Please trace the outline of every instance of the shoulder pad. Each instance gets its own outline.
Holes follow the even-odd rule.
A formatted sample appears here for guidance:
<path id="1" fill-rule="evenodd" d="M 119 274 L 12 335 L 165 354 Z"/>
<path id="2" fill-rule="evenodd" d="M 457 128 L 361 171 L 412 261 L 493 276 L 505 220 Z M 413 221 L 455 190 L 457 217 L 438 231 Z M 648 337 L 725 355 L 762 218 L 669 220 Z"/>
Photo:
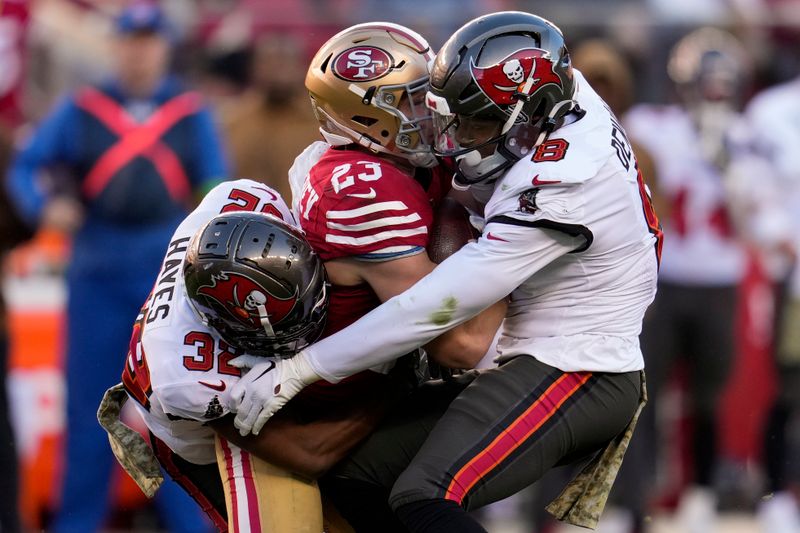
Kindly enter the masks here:
<path id="1" fill-rule="evenodd" d="M 299 155 L 295 159 L 288 172 L 288 179 L 292 194 L 292 208 L 296 213 L 303 189 L 310 171 L 331 147 L 327 143 L 320 141 L 316 141 L 310 145 Z"/>
<path id="2" fill-rule="evenodd" d="M 222 183 L 213 188 L 203 199 L 199 205 L 190 216 L 194 217 L 198 213 L 203 213 L 207 221 L 220 213 L 232 211 L 256 211 L 273 215 L 291 224 L 296 225 L 294 216 L 284 200 L 277 191 L 262 183 L 247 179 L 241 179 Z"/>

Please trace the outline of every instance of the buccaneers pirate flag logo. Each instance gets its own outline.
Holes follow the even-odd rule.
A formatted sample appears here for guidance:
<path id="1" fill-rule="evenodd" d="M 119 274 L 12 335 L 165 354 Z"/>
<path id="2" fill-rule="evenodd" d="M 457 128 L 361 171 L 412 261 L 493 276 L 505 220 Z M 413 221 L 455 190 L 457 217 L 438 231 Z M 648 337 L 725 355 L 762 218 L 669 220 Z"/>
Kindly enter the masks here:
<path id="1" fill-rule="evenodd" d="M 288 298 L 279 298 L 245 275 L 223 271 L 213 277 L 211 285 L 203 285 L 198 288 L 197 293 L 201 294 L 214 301 L 228 312 L 233 317 L 246 326 L 258 328 L 262 327 L 271 329 L 271 324 L 276 324 L 288 316 L 297 302 L 297 292 Z"/>
<path id="2" fill-rule="evenodd" d="M 528 94 L 533 94 L 546 85 L 553 84 L 563 87 L 562 81 L 554 71 L 555 64 L 548 58 L 549 54 L 544 49 L 528 48 L 516 51 L 494 65 L 487 67 L 477 67 L 472 58 L 470 67 L 473 79 L 485 95 L 498 106 L 507 106 L 516 103 L 518 93 L 522 92 L 523 87 L 530 76 L 532 84 Z"/>

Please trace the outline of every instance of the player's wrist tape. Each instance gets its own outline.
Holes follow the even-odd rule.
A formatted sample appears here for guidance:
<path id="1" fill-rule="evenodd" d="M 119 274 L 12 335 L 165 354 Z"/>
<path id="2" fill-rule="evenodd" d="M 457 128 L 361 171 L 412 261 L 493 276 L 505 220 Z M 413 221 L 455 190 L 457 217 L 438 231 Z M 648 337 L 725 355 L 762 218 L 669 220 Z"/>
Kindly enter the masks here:
<path id="1" fill-rule="evenodd" d="M 305 386 L 320 380 L 322 378 L 315 370 L 312 365 L 309 357 L 306 351 L 304 349 L 294 357 L 287 360 L 287 362 L 291 365 L 292 371 L 297 379 Z"/>
<path id="2" fill-rule="evenodd" d="M 339 382 L 342 378 L 333 375 L 325 370 L 320 364 L 315 355 L 313 346 L 304 349 L 297 354 L 293 359 L 301 359 L 297 364 L 302 366 L 303 380 L 306 385 L 322 379 L 334 384 Z"/>

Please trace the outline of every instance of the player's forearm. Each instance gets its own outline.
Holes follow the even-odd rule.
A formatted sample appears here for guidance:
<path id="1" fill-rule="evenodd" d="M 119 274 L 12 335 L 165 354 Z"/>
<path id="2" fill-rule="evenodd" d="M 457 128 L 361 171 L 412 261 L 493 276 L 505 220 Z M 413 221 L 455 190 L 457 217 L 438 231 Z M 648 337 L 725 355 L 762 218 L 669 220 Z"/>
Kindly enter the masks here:
<path id="1" fill-rule="evenodd" d="M 215 431 L 231 442 L 270 463 L 311 479 L 319 477 L 348 454 L 357 444 L 373 431 L 388 406 L 394 399 L 394 391 L 391 387 L 381 384 L 359 395 L 350 402 L 332 406 L 329 412 L 310 421 L 298 420 L 291 407 L 271 418 L 258 435 L 241 436 L 229 417 L 211 424 Z"/>
<path id="2" fill-rule="evenodd" d="M 269 463 L 314 480 L 347 453 L 345 450 L 330 449 L 320 452 L 320 436 L 334 436 L 338 438 L 338 432 L 351 434 L 347 427 L 350 422 L 342 421 L 338 423 L 325 422 L 299 425 L 282 420 L 275 416 L 259 434 L 242 437 L 234 427 L 232 422 L 215 428 L 222 437 Z M 354 441 L 354 445 L 369 432 L 365 431 Z"/>
<path id="3" fill-rule="evenodd" d="M 447 259 L 407 291 L 387 301 L 347 328 L 326 338 L 301 352 L 304 359 L 317 375 L 331 383 L 363 370 L 385 363 L 426 344 L 443 333 L 461 324 L 502 299 L 534 273 L 577 247 L 582 242 L 559 232 L 498 224 L 490 224 L 486 228 L 504 237 L 492 240 L 483 237 L 476 243 L 469 243 Z"/>
<path id="4" fill-rule="evenodd" d="M 446 332 L 425 345 L 425 349 L 428 354 L 435 362 L 444 367 L 460 369 L 470 369 L 475 367 L 485 355 L 489 349 L 496 333 L 504 318 L 507 310 L 507 299 L 504 298 L 461 325 Z"/>
<path id="5" fill-rule="evenodd" d="M 363 370 L 388 362 L 425 344 L 452 328 L 468 320 L 507 295 L 517 281 L 512 276 L 494 284 L 475 282 L 488 279 L 493 275 L 485 261 L 480 260 L 481 252 L 475 250 L 476 244 L 470 243 L 446 260 L 427 276 L 405 292 L 389 300 L 346 329 L 325 339 L 305 350 L 307 360 L 316 373 L 324 379 L 334 382 Z"/>
<path id="6" fill-rule="evenodd" d="M 353 416 L 342 420 L 321 422 L 316 429 L 318 433 L 312 437 L 316 440 L 306 453 L 313 458 L 304 474 L 315 479 L 321 476 L 336 464 L 347 456 L 354 447 L 374 431 L 385 411 L 384 404 L 377 404 L 364 409 L 361 413 L 355 412 Z"/>

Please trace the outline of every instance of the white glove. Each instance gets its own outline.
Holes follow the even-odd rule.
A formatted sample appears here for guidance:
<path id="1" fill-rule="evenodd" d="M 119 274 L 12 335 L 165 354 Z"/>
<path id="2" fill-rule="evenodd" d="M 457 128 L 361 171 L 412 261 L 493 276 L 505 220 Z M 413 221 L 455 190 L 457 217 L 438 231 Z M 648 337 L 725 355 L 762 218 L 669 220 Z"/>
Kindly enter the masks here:
<path id="1" fill-rule="evenodd" d="M 252 356 L 244 355 L 231 360 L 229 364 L 241 368 L 253 366 L 230 391 L 236 413 L 234 424 L 242 436 L 252 433 L 256 436 L 269 418 L 307 385 L 321 379 L 308 363 L 303 351 L 291 358 L 256 358 Z"/>

